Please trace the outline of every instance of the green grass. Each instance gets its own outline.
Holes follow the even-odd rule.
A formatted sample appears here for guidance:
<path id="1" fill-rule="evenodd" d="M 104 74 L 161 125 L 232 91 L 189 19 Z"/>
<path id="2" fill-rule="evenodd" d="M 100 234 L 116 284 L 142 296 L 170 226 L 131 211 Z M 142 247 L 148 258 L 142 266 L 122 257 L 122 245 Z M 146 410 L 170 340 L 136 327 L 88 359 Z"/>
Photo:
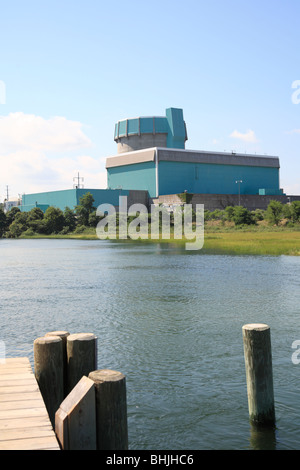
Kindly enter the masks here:
<path id="1" fill-rule="evenodd" d="M 243 231 L 239 232 L 220 232 L 210 235 L 209 233 L 205 235 L 204 250 L 209 252 L 213 251 L 223 253 L 245 254 L 264 255 L 287 255 L 300 256 L 300 231 L 270 231 L 256 232 L 252 231 L 248 232 Z"/>
<path id="2" fill-rule="evenodd" d="M 206 253 L 264 255 L 285 255 L 300 256 L 300 232 L 299 227 L 289 229 L 285 227 L 250 226 L 237 228 L 238 227 L 223 227 L 218 225 L 214 227 L 205 227 L 204 238 L 204 246 L 201 251 Z M 64 235 L 60 234 L 46 235 L 23 236 L 19 238 L 38 239 L 42 238 L 59 239 L 77 239 L 94 240 L 98 239 L 95 229 L 89 227 L 81 233 L 72 233 Z M 144 243 L 170 243 L 182 246 L 189 241 L 185 239 L 175 240 L 171 234 L 170 239 L 164 239 L 152 240 L 151 238 L 141 241 Z M 127 242 L 133 242 L 129 238 Z"/>

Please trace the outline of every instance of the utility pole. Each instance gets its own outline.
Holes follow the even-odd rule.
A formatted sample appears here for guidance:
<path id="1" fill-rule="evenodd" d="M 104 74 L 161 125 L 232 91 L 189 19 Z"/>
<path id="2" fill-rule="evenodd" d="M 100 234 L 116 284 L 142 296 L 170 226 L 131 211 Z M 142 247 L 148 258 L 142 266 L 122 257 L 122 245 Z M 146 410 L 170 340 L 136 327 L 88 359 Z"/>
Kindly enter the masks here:
<path id="1" fill-rule="evenodd" d="M 242 180 L 237 180 L 236 183 L 238 183 L 238 188 L 239 202 L 239 207 L 240 205 L 240 185 L 242 182 Z"/>

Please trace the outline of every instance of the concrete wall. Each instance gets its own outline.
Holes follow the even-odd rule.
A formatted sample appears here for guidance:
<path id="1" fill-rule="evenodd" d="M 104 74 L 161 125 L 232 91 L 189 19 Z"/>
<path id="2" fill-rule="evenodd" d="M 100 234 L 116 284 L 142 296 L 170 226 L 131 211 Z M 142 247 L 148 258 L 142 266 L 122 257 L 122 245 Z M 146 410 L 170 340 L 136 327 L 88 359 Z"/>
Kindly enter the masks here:
<path id="1" fill-rule="evenodd" d="M 141 149 L 156 147 L 167 147 L 167 134 L 143 134 L 141 135 L 136 135 L 125 137 L 123 137 L 117 141 L 117 148 L 118 154 L 128 152 L 135 151 Z"/>
<path id="2" fill-rule="evenodd" d="M 195 210 L 196 204 L 204 204 L 204 209 L 212 211 L 216 209 L 225 209 L 225 207 L 239 205 L 239 199 L 238 195 L 232 194 L 225 195 L 221 194 L 193 194 L 190 202 Z M 265 210 L 272 199 L 273 200 L 277 200 L 285 204 L 289 202 L 288 195 L 277 196 L 240 195 L 240 204 L 250 210 L 261 209 Z M 179 204 L 183 203 L 176 193 L 171 195 L 160 196 L 158 199 L 154 198 L 150 200 L 150 203 L 157 204 L 157 203 L 168 204 Z M 291 200 L 300 200 L 300 196 L 290 196 Z"/>

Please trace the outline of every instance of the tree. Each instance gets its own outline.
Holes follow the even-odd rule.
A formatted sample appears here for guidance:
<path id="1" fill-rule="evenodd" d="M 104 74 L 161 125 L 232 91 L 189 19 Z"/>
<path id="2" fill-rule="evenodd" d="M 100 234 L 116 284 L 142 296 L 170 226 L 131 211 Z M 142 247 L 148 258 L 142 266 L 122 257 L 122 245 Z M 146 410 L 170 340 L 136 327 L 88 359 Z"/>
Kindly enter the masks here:
<path id="1" fill-rule="evenodd" d="M 51 206 L 46 209 L 44 217 L 45 229 L 46 233 L 48 234 L 55 233 L 59 233 L 63 228 L 65 224 L 65 220 L 64 215 L 61 209 Z"/>
<path id="2" fill-rule="evenodd" d="M 16 215 L 13 222 L 11 223 L 9 227 L 8 236 L 13 238 L 17 238 L 24 232 L 28 229 L 27 220 L 27 213 L 25 212 L 21 212 L 19 211 Z"/>
<path id="3" fill-rule="evenodd" d="M 266 211 L 266 218 L 273 224 L 278 225 L 282 217 L 283 211 L 283 204 L 279 201 L 275 200 L 271 200 L 269 204 Z"/>
<path id="4" fill-rule="evenodd" d="M 5 231 L 7 226 L 6 215 L 3 210 L 4 209 L 0 209 L 0 237 L 2 237 Z"/>
<path id="5" fill-rule="evenodd" d="M 96 215 L 96 211 L 94 211 L 89 214 L 89 218 L 88 223 L 90 227 L 96 227 L 98 223 L 101 219 L 101 217 Z"/>
<path id="6" fill-rule="evenodd" d="M 6 217 L 6 226 L 8 230 L 10 226 L 15 219 L 16 215 L 20 213 L 21 212 L 19 207 L 15 206 L 14 206 L 7 212 Z"/>
<path id="7" fill-rule="evenodd" d="M 94 203 L 94 199 L 91 193 L 89 192 L 88 192 L 81 197 L 80 198 L 79 203 L 80 204 L 75 207 L 75 211 L 79 225 L 83 225 L 88 226 L 89 224 L 89 217 L 92 212 L 96 210 L 93 205 Z"/>
<path id="8" fill-rule="evenodd" d="M 40 233 L 44 233 L 45 231 L 44 214 L 43 212 L 40 208 L 36 207 L 32 209 L 27 213 L 27 222 L 28 228 L 32 230 L 34 232 Z"/>
<path id="9" fill-rule="evenodd" d="M 36 207 L 35 207 L 29 211 L 28 214 L 27 221 L 29 222 L 33 220 L 41 220 L 44 218 L 44 214 L 42 210 L 40 208 Z"/>
<path id="10" fill-rule="evenodd" d="M 300 221 L 300 201 L 294 201 L 290 204 L 290 208 L 291 218 L 293 222 L 297 222 Z"/>
<path id="11" fill-rule="evenodd" d="M 76 226 L 76 217 L 73 210 L 68 207 L 66 207 L 64 211 L 65 225 L 65 227 L 69 233 L 75 230 Z"/>

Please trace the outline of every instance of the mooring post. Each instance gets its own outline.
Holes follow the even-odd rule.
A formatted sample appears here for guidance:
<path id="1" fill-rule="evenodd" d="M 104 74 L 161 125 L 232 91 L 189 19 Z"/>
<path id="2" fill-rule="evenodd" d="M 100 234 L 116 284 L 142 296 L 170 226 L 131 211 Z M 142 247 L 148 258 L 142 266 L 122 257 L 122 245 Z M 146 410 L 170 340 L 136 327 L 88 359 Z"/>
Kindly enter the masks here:
<path id="1" fill-rule="evenodd" d="M 67 376 L 67 337 L 71 334 L 67 331 L 63 331 L 59 330 L 60 331 L 54 331 L 48 332 L 44 335 L 47 336 L 57 336 L 61 338 L 63 343 L 63 365 L 64 385 L 64 398 L 66 397 L 68 393 Z"/>
<path id="2" fill-rule="evenodd" d="M 46 336 L 35 339 L 34 343 L 34 370 L 36 379 L 38 384 L 53 427 L 55 426 L 55 413 L 59 407 L 64 398 L 63 365 L 63 343 L 61 338 L 57 336 Z"/>
<path id="3" fill-rule="evenodd" d="M 94 381 L 96 394 L 96 419 L 97 441 L 97 450 L 128 450 L 128 436 L 127 413 L 126 384 L 126 378 L 121 372 L 105 369 L 92 371 L 89 375 L 89 378 Z"/>
<path id="4" fill-rule="evenodd" d="M 248 404 L 250 420 L 256 424 L 275 425 L 275 411 L 274 400 L 273 381 L 272 362 L 271 339 L 270 330 L 269 326 L 265 324 L 254 323 L 245 325 L 242 327 L 243 335 L 244 352 L 246 372 Z"/>
<path id="5" fill-rule="evenodd" d="M 95 394 L 95 389 L 94 382 L 84 375 L 61 404 L 55 415 L 55 431 L 61 447 L 64 450 L 96 450 L 96 417 Z"/>
<path id="6" fill-rule="evenodd" d="M 67 367 L 68 389 L 68 394 L 83 376 L 88 376 L 89 373 L 97 368 L 97 337 L 91 333 L 80 333 L 67 336 Z"/>

